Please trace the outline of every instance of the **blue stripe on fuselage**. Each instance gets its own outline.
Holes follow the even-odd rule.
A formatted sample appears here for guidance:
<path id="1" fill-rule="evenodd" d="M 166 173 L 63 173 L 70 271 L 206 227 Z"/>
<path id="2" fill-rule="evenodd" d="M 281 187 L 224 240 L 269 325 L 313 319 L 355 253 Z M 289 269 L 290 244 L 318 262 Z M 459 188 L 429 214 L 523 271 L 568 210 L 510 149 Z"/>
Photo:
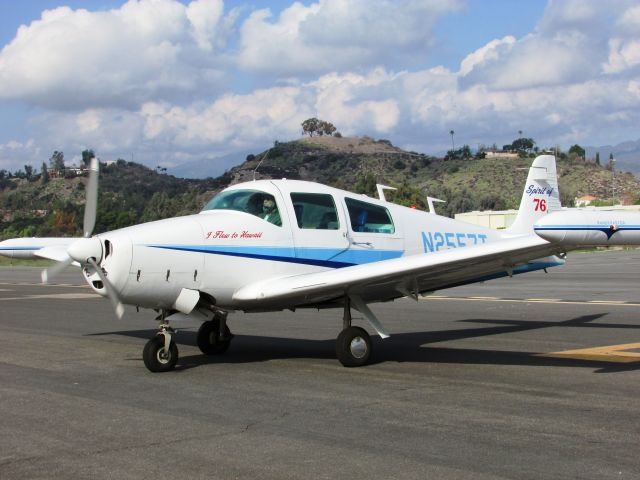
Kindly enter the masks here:
<path id="1" fill-rule="evenodd" d="M 222 255 L 282 262 L 320 266 L 332 268 L 339 268 L 402 257 L 403 251 L 399 250 L 358 250 L 323 248 L 264 247 L 209 246 L 205 245 L 148 245 L 148 247 L 172 250 Z"/>

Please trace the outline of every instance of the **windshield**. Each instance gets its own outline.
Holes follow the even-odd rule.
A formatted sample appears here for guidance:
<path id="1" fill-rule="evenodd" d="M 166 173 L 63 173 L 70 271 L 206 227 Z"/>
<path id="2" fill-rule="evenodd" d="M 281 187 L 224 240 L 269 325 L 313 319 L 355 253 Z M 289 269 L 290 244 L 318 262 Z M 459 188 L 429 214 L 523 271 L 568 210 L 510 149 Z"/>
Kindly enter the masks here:
<path id="1" fill-rule="evenodd" d="M 280 227 L 281 223 L 280 217 L 274 196 L 265 192 L 256 190 L 228 190 L 220 193 L 210 200 L 205 206 L 203 211 L 212 210 L 234 210 L 243 212 L 260 217 Z"/>

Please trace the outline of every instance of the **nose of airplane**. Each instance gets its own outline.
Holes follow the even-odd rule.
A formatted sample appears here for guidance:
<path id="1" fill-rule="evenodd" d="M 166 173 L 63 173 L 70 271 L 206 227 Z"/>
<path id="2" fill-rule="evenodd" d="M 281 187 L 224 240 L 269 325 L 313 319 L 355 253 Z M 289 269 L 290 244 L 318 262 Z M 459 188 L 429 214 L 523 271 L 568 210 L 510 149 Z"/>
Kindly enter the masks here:
<path id="1" fill-rule="evenodd" d="M 93 258 L 98 264 L 102 258 L 102 245 L 100 241 L 97 237 L 91 237 L 89 238 L 82 238 L 77 240 L 70 245 L 67 250 L 68 256 L 82 265 L 86 264 L 89 258 Z"/>

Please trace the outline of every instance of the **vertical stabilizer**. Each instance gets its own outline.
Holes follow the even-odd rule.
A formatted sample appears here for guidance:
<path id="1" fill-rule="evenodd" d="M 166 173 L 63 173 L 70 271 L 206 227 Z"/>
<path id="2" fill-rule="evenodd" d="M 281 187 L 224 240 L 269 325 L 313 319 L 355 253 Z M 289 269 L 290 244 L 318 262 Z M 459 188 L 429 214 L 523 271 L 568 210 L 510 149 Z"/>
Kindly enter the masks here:
<path id="1" fill-rule="evenodd" d="M 552 155 L 542 155 L 536 157 L 530 169 L 518 212 L 516 219 L 506 232 L 517 234 L 522 234 L 533 233 L 533 225 L 538 219 L 551 212 L 561 209 L 557 178 L 555 157 Z"/>

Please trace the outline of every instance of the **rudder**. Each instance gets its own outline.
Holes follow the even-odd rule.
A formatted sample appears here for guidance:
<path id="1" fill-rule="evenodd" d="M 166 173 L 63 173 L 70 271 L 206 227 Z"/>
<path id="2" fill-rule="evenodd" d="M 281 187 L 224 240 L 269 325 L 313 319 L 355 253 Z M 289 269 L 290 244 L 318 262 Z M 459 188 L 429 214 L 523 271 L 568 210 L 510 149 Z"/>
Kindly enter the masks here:
<path id="1" fill-rule="evenodd" d="M 533 225 L 538 219 L 551 212 L 561 209 L 557 178 L 555 157 L 552 155 L 542 155 L 536 157 L 530 168 L 520 205 L 515 221 L 507 230 L 508 233 L 516 234 L 533 233 Z"/>

